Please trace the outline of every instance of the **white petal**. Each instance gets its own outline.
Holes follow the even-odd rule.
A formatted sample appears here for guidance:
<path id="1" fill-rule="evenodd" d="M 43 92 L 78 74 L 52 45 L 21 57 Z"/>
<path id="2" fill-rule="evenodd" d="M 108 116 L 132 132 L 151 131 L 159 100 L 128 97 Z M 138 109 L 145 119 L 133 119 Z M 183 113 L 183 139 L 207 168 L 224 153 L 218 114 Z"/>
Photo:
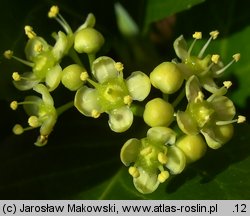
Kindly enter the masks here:
<path id="1" fill-rule="evenodd" d="M 117 77 L 118 76 L 118 72 L 116 68 L 115 67 L 115 62 L 112 58 L 104 56 L 97 58 L 93 63 L 92 68 L 92 72 L 95 77 L 99 83 L 103 83 L 109 80 Z"/>
<path id="2" fill-rule="evenodd" d="M 57 88 L 60 83 L 61 78 L 62 74 L 62 69 L 60 65 L 58 64 L 56 65 L 47 72 L 45 80 L 47 86 L 50 92 L 51 91 L 52 91 Z"/>
<path id="3" fill-rule="evenodd" d="M 94 110 L 101 113 L 101 109 L 99 104 L 98 101 L 98 95 L 96 90 L 85 86 L 82 86 L 76 93 L 74 103 L 75 107 L 83 114 L 86 116 L 91 116 L 92 118 L 92 114 Z"/>
<path id="4" fill-rule="evenodd" d="M 188 56 L 188 51 L 187 53 L 188 47 L 187 49 L 187 44 L 183 36 L 184 35 L 179 36 L 174 42 L 174 44 L 173 44 L 176 55 L 182 60 L 185 61 Z"/>
<path id="5" fill-rule="evenodd" d="M 173 174 L 177 174 L 181 173 L 184 169 L 186 164 L 186 158 L 183 152 L 179 148 L 172 145 L 173 146 L 169 146 L 168 149 L 167 153 L 168 161 L 166 165 L 166 166 L 170 171 Z"/>
<path id="6" fill-rule="evenodd" d="M 187 80 L 185 88 L 186 94 L 186 96 L 189 102 L 191 101 L 195 101 L 195 100 L 197 97 L 200 90 L 200 88 L 199 81 L 197 77 L 193 75 L 194 76 L 192 76 Z"/>
<path id="7" fill-rule="evenodd" d="M 112 130 L 116 132 L 123 132 L 130 128 L 133 122 L 133 114 L 131 110 L 127 106 L 123 106 L 123 107 L 116 109 L 112 110 L 109 114 L 109 125 L 111 129 Z"/>
<path id="8" fill-rule="evenodd" d="M 157 176 L 156 172 L 148 172 L 143 169 L 144 168 L 138 167 L 137 166 L 138 172 L 139 170 L 140 176 L 138 177 L 133 179 L 134 185 L 139 192 L 145 194 L 151 193 L 157 189 L 160 183 L 158 180 L 158 176 Z"/>
<path id="9" fill-rule="evenodd" d="M 56 60 L 59 60 L 67 53 L 68 49 L 68 38 L 63 32 L 59 31 L 58 33 L 58 37 L 56 42 L 52 50 L 53 55 L 54 55 Z"/>
<path id="10" fill-rule="evenodd" d="M 165 127 L 153 127 L 149 129 L 147 133 L 147 136 L 150 140 L 163 143 L 166 144 L 174 144 L 176 140 L 176 134 L 172 129 Z"/>
<path id="11" fill-rule="evenodd" d="M 135 72 L 134 72 L 127 78 L 126 83 L 131 96 L 135 100 L 142 101 L 147 97 L 150 92 L 151 88 L 151 85 L 150 80 L 148 76 L 142 72 L 138 71 L 137 71 Z"/>
<path id="12" fill-rule="evenodd" d="M 221 146 L 225 143 L 221 142 L 214 137 L 216 136 L 213 130 L 211 129 L 207 129 L 205 130 L 201 130 L 201 132 L 205 138 L 206 142 L 209 147 L 213 149 L 217 149 L 221 147 L 223 147 Z"/>
<path id="13" fill-rule="evenodd" d="M 41 80 L 37 78 L 33 72 L 25 72 L 25 73 L 21 75 L 21 76 L 26 79 L 22 79 L 18 81 L 13 81 L 14 86 L 19 90 L 23 91 L 31 89 L 41 81 Z"/>
<path id="14" fill-rule="evenodd" d="M 42 95 L 42 99 L 45 105 L 51 106 L 52 107 L 54 106 L 54 102 L 52 97 L 49 92 L 47 87 L 45 85 L 41 84 L 37 84 L 33 89 L 35 91 L 41 94 Z"/>

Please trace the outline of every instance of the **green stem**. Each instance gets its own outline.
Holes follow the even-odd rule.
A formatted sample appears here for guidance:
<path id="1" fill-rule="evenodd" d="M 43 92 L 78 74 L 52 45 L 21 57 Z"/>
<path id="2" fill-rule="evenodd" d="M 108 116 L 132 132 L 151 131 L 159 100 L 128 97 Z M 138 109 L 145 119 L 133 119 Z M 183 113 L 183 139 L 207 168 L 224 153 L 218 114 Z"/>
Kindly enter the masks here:
<path id="1" fill-rule="evenodd" d="M 57 110 L 57 114 L 59 117 L 62 113 L 71 108 L 74 106 L 74 102 L 72 101 L 69 102 L 61 106 L 56 109 Z"/>
<path id="2" fill-rule="evenodd" d="M 96 55 L 94 54 L 88 54 L 88 56 L 90 68 L 92 68 L 92 64 L 95 59 Z"/>
<path id="3" fill-rule="evenodd" d="M 172 104 L 173 107 L 175 108 L 181 101 L 185 96 L 185 88 L 183 88 L 177 97 Z"/>
<path id="4" fill-rule="evenodd" d="M 70 49 L 69 51 L 69 55 L 75 63 L 85 68 L 83 64 L 78 55 L 74 49 Z"/>
<path id="5" fill-rule="evenodd" d="M 139 117 L 143 117 L 144 109 L 145 108 L 140 105 L 136 104 L 132 104 L 130 107 L 130 108 L 134 115 Z"/>

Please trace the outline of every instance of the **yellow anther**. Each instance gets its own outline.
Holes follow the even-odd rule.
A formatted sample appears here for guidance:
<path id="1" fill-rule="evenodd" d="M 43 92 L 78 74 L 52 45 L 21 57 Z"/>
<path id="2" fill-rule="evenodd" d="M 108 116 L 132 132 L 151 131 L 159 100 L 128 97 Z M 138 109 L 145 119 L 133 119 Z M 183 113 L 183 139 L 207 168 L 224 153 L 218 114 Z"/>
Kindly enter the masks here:
<path id="1" fill-rule="evenodd" d="M 152 148 L 150 146 L 148 147 L 147 147 L 141 150 L 140 153 L 142 156 L 146 156 L 150 154 L 152 152 Z"/>
<path id="2" fill-rule="evenodd" d="M 5 55 L 3 56 L 7 59 L 11 59 L 13 55 L 13 51 L 9 50 L 6 50 L 3 55 Z"/>
<path id="3" fill-rule="evenodd" d="M 202 102 L 204 98 L 204 94 L 200 91 L 199 90 L 197 97 L 195 99 L 195 103 L 200 102 L 198 101 Z"/>
<path id="4" fill-rule="evenodd" d="M 54 5 L 54 6 L 51 7 L 48 13 L 48 17 L 51 18 L 53 18 L 57 16 L 59 12 L 59 7 Z"/>
<path id="5" fill-rule="evenodd" d="M 24 31 L 25 29 L 25 33 L 29 39 L 31 39 L 35 37 L 36 35 L 36 33 L 34 32 L 32 27 L 27 25 L 26 27 L 25 25 Z"/>
<path id="6" fill-rule="evenodd" d="M 115 69 L 116 67 L 117 71 L 122 72 L 124 68 L 123 64 L 120 62 L 116 62 L 115 65 Z"/>
<path id="7" fill-rule="evenodd" d="M 43 51 L 43 46 L 40 42 L 39 44 L 35 44 L 34 49 L 34 51 L 39 52 L 39 53 Z"/>
<path id="8" fill-rule="evenodd" d="M 228 90 L 232 85 L 232 82 L 230 81 L 224 81 L 223 84 Z"/>
<path id="9" fill-rule="evenodd" d="M 161 183 L 165 182 L 169 177 L 170 175 L 168 171 L 162 171 L 158 176 L 158 181 Z"/>
<path id="10" fill-rule="evenodd" d="M 13 72 L 12 77 L 14 81 L 20 81 L 21 79 L 21 77 L 18 72 Z"/>
<path id="11" fill-rule="evenodd" d="M 18 107 L 18 102 L 17 101 L 13 101 L 10 103 L 10 107 L 12 110 L 16 110 Z"/>
<path id="12" fill-rule="evenodd" d="M 158 154 L 158 161 L 162 164 L 166 164 L 168 161 L 168 159 L 166 155 L 162 152 L 161 152 L 159 153 Z"/>
<path id="13" fill-rule="evenodd" d="M 100 112 L 98 112 L 98 111 L 94 109 L 91 113 L 91 116 L 94 118 L 98 118 L 100 116 Z"/>
<path id="14" fill-rule="evenodd" d="M 239 115 L 237 121 L 237 123 L 242 123 L 246 121 L 246 117 L 241 115 Z"/>
<path id="15" fill-rule="evenodd" d="M 28 123 L 30 126 L 36 128 L 34 127 L 39 127 L 40 125 L 39 120 L 37 116 L 30 116 L 28 120 Z"/>
<path id="16" fill-rule="evenodd" d="M 217 64 L 219 60 L 220 56 L 218 54 L 214 54 L 213 56 L 212 54 L 211 61 L 216 64 Z"/>
<path id="17" fill-rule="evenodd" d="M 24 131 L 23 127 L 19 124 L 16 124 L 13 128 L 12 130 L 14 134 L 19 135 L 23 133 Z"/>
<path id="18" fill-rule="evenodd" d="M 241 56 L 240 53 L 237 53 L 233 55 L 233 60 L 234 58 L 235 62 L 238 62 L 239 61 Z"/>
<path id="19" fill-rule="evenodd" d="M 133 166 L 129 167 L 129 170 L 128 171 L 130 175 L 134 178 L 138 178 L 140 175 L 140 174 L 137 168 Z"/>
<path id="20" fill-rule="evenodd" d="M 201 39 L 202 37 L 202 32 L 196 32 L 192 35 L 194 39 Z"/>
<path id="21" fill-rule="evenodd" d="M 133 100 L 131 96 L 129 95 L 128 95 L 123 98 L 124 104 L 129 105 L 131 104 Z"/>
<path id="22" fill-rule="evenodd" d="M 216 31 L 212 31 L 211 30 L 210 35 L 213 39 L 216 39 L 218 37 L 219 33 L 219 31 L 215 30 Z"/>
<path id="23" fill-rule="evenodd" d="M 87 71 L 83 72 L 80 74 L 80 78 L 82 81 L 86 81 L 87 80 L 89 76 L 87 72 L 85 72 Z"/>

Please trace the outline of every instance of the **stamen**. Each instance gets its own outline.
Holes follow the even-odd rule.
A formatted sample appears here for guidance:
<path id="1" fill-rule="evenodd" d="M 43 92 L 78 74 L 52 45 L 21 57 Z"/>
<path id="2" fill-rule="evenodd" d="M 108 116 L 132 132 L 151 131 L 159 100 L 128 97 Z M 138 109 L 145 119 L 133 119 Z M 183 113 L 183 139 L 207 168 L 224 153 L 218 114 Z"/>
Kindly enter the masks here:
<path id="1" fill-rule="evenodd" d="M 200 32 L 196 32 L 192 35 L 194 39 L 194 40 L 190 46 L 188 50 L 188 56 L 190 56 L 192 50 L 197 40 L 201 39 L 202 37 L 202 33 Z"/>
<path id="2" fill-rule="evenodd" d="M 241 115 L 239 115 L 238 118 L 230 121 L 218 121 L 217 120 L 216 125 L 225 125 L 233 123 L 242 123 L 246 121 L 246 117 Z"/>
<path id="3" fill-rule="evenodd" d="M 116 62 L 115 65 L 115 67 L 118 72 L 122 72 L 124 68 L 123 64 L 120 62 Z"/>
<path id="4" fill-rule="evenodd" d="M 166 164 L 168 162 L 168 158 L 167 157 L 163 152 L 159 152 L 158 155 L 158 161 L 162 164 Z"/>
<path id="5" fill-rule="evenodd" d="M 204 94 L 200 91 L 199 91 L 197 96 L 194 101 L 195 103 L 199 102 L 202 102 L 204 99 Z"/>
<path id="6" fill-rule="evenodd" d="M 34 32 L 32 27 L 27 25 L 27 26 L 24 27 L 25 33 L 29 39 L 31 39 L 35 37 L 36 37 L 36 33 Z"/>
<path id="7" fill-rule="evenodd" d="M 51 7 L 49 12 L 48 13 L 48 17 L 50 18 L 54 18 L 58 15 L 59 11 L 59 7 L 55 5 Z"/>
<path id="8" fill-rule="evenodd" d="M 228 90 L 232 85 L 232 82 L 230 81 L 224 81 L 223 84 Z"/>
<path id="9" fill-rule="evenodd" d="M 10 103 L 10 107 L 12 110 L 16 110 L 18 107 L 18 102 L 17 101 L 13 101 Z"/>
<path id="10" fill-rule="evenodd" d="M 142 156 L 146 156 L 150 154 L 152 152 L 152 148 L 150 146 L 148 147 L 147 147 L 141 150 L 140 153 Z"/>
<path id="11" fill-rule="evenodd" d="M 134 178 L 138 178 L 140 175 L 140 174 L 137 168 L 133 166 L 129 167 L 129 170 L 128 171 L 130 175 Z"/>
<path id="12" fill-rule="evenodd" d="M 221 74 L 235 62 L 239 61 L 240 57 L 240 53 L 235 54 L 233 56 L 233 60 L 230 62 L 225 66 L 219 70 L 215 72 L 216 75 L 220 75 Z"/>
<path id="13" fill-rule="evenodd" d="M 43 45 L 41 44 L 35 44 L 34 49 L 34 51 L 39 52 L 39 53 L 43 51 Z"/>
<path id="14" fill-rule="evenodd" d="M 8 50 L 3 53 L 5 54 L 3 54 L 6 59 L 10 59 L 12 58 L 30 67 L 33 67 L 34 65 L 34 63 L 27 61 L 13 55 L 13 51 L 9 50 Z"/>
<path id="15" fill-rule="evenodd" d="M 125 96 L 123 100 L 125 102 L 123 103 L 130 106 L 133 100 L 131 96 L 130 95 L 126 95 L 128 96 Z"/>
<path id="16" fill-rule="evenodd" d="M 161 183 L 165 182 L 169 177 L 170 176 L 169 172 L 165 170 L 166 171 L 162 171 L 158 176 L 158 181 Z"/>
<path id="17" fill-rule="evenodd" d="M 214 64 L 217 64 L 220 58 L 221 57 L 217 54 L 213 54 L 215 55 L 212 55 L 211 60 Z"/>
<path id="18" fill-rule="evenodd" d="M 14 81 L 20 81 L 21 79 L 21 77 L 19 73 L 17 72 L 13 72 L 12 77 Z"/>
<path id="19" fill-rule="evenodd" d="M 19 124 L 16 124 L 13 128 L 12 130 L 15 135 L 19 135 L 23 133 L 24 132 L 24 128 Z"/>
<path id="20" fill-rule="evenodd" d="M 88 73 L 85 71 L 86 72 L 82 72 L 80 75 L 80 79 L 83 81 L 86 81 L 89 77 Z"/>
<path id="21" fill-rule="evenodd" d="M 215 31 L 210 32 L 210 36 L 211 36 L 200 51 L 198 55 L 198 58 L 202 58 L 203 55 L 205 51 L 210 43 L 212 39 L 216 39 L 219 34 L 219 33 L 217 30 Z"/>
<path id="22" fill-rule="evenodd" d="M 40 126 L 39 118 L 36 116 L 30 116 L 28 120 L 28 124 L 32 127 L 35 128 Z"/>
<path id="23" fill-rule="evenodd" d="M 13 55 L 13 51 L 9 50 L 6 50 L 3 55 L 5 55 L 3 56 L 7 59 L 11 59 Z"/>
<path id="24" fill-rule="evenodd" d="M 91 116 L 94 118 L 98 118 L 99 117 L 101 113 L 94 109 L 91 113 Z"/>

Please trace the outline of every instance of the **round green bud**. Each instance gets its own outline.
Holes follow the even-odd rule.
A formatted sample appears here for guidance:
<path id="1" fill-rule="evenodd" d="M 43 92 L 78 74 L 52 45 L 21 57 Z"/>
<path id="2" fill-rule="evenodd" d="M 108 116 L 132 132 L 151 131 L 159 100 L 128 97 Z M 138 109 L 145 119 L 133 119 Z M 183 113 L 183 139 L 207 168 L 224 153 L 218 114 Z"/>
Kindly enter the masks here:
<path id="1" fill-rule="evenodd" d="M 145 109 L 143 114 L 143 118 L 146 123 L 147 124 L 152 127 L 161 126 L 169 126 L 173 119 L 174 114 L 174 110 L 173 106 L 169 103 L 160 98 L 156 98 L 154 99 L 153 99 L 146 104 Z"/>
<path id="2" fill-rule="evenodd" d="M 178 67 L 174 63 L 170 62 L 164 62 L 160 64 L 151 72 L 150 76 L 150 80 L 152 84 L 155 88 L 160 89 L 163 93 L 167 94 L 171 94 L 175 92 L 180 88 L 182 84 L 184 79 L 182 73 Z"/>
<path id="3" fill-rule="evenodd" d="M 101 47 L 104 43 L 104 38 L 101 33 L 96 30 L 93 28 L 85 28 L 76 33 L 74 41 L 74 48 L 78 53 L 82 53 L 93 54 L 97 52 Z"/>
<path id="4" fill-rule="evenodd" d="M 86 71 L 85 68 L 82 67 L 76 64 L 72 64 L 63 69 L 62 74 L 61 80 L 63 85 L 67 88 L 72 91 L 75 91 L 81 87 L 84 81 L 81 80 L 81 74 Z"/>
<path id="5" fill-rule="evenodd" d="M 221 142 L 224 144 L 229 141 L 232 137 L 234 132 L 234 129 L 233 124 L 228 124 L 226 125 L 220 125 L 214 128 L 216 137 Z"/>
<path id="6" fill-rule="evenodd" d="M 176 144 L 176 146 L 182 150 L 186 157 L 186 162 L 189 163 L 195 162 L 204 156 L 206 152 L 207 146 L 202 136 L 198 134 L 199 135 L 186 135 L 178 140 Z"/>

